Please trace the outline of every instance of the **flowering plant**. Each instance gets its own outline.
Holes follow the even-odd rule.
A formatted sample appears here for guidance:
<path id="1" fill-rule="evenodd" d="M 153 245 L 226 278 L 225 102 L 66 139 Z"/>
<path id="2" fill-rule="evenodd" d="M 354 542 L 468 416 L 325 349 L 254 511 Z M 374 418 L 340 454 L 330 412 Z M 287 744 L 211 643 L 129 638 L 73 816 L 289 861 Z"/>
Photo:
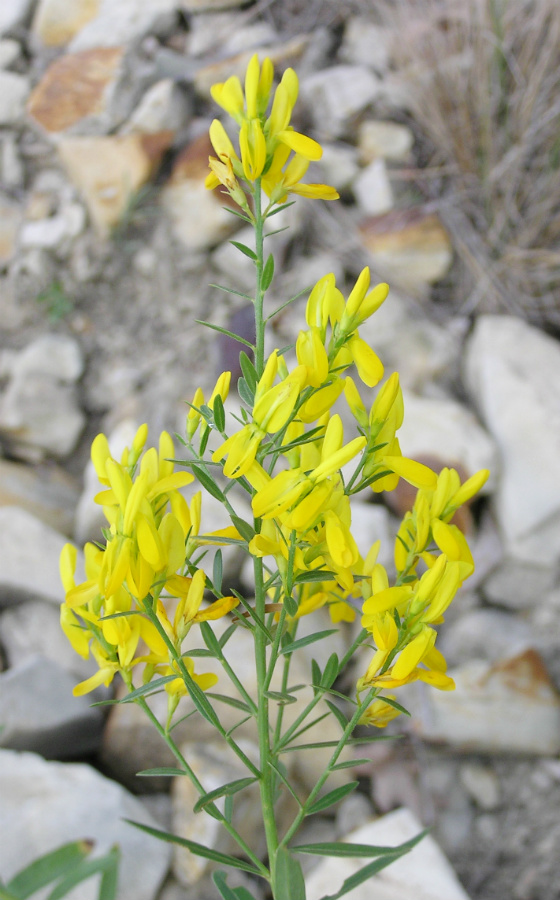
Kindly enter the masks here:
<path id="1" fill-rule="evenodd" d="M 66 595 L 61 614 L 62 627 L 78 654 L 95 657 L 99 671 L 74 689 L 82 695 L 120 674 L 129 692 L 121 702 L 135 702 L 145 711 L 178 760 L 175 773 L 187 776 L 200 796 L 194 808 L 215 818 L 230 835 L 239 851 L 230 855 L 154 829 L 145 829 L 222 865 L 238 868 L 269 882 L 273 900 L 305 900 L 305 886 L 298 854 L 353 856 L 373 859 L 325 900 L 336 900 L 409 849 L 332 843 L 293 844 L 305 818 L 329 807 L 354 790 L 356 781 L 323 790 L 330 777 L 357 763 L 342 756 L 359 724 L 382 728 L 404 711 L 393 691 L 416 679 L 443 690 L 454 689 L 442 654 L 435 648 L 436 628 L 461 584 L 473 572 L 473 560 L 463 533 L 452 521 L 455 512 L 479 490 L 489 473 L 481 471 L 462 484 L 456 470 L 445 468 L 439 473 L 401 454 L 397 432 L 403 420 L 403 401 L 397 373 L 385 380 L 382 362 L 360 334 L 360 327 L 387 299 L 388 285 L 370 286 L 370 270 L 364 268 L 346 299 L 329 273 L 312 288 L 306 306 L 306 328 L 298 333 L 294 356 L 276 349 L 265 357 L 265 327 L 279 310 L 265 314 L 265 295 L 274 278 L 274 257 L 264 253 L 265 223 L 287 205 L 288 194 L 334 201 L 338 195 L 331 186 L 302 182 L 310 162 L 321 158 L 321 146 L 289 124 L 299 88 L 296 73 L 288 68 L 273 93 L 273 65 L 254 56 L 247 67 L 244 90 L 237 76 L 213 87 L 212 96 L 234 121 L 238 149 L 219 120 L 212 121 L 210 135 L 214 150 L 206 187 L 225 189 L 236 206 L 231 211 L 255 229 L 255 249 L 233 242 L 255 265 L 255 344 L 233 334 L 247 349 L 240 354 L 240 415 L 225 415 L 231 374 L 224 371 L 207 401 L 199 388 L 189 405 L 184 439 L 185 458 L 178 460 L 171 435 L 162 433 L 158 448 L 145 449 L 148 428 L 142 426 L 120 460 L 113 458 L 104 434 L 93 441 L 92 458 L 103 489 L 96 498 L 108 519 L 103 542 L 85 546 L 86 581 L 75 584 L 76 549 L 67 544 L 60 562 Z M 379 540 L 362 557 L 351 529 L 353 494 L 392 491 L 401 477 L 418 489 L 413 508 L 405 515 L 395 540 L 395 583 L 378 560 Z M 247 769 L 247 775 L 208 792 L 173 738 L 174 715 L 184 694 Z M 307 694 L 289 682 L 292 659 L 306 647 L 330 638 L 340 622 L 352 622 L 361 607 L 361 628 L 342 659 L 332 652 L 323 668 L 313 660 Z M 257 783 L 267 850 L 264 860 L 241 836 L 232 813 L 241 793 Z M 253 560 L 254 598 L 223 591 L 223 550 L 233 544 Z M 327 751 L 326 763 L 306 797 L 301 797 L 283 760 L 296 745 L 300 752 Z M 238 629 L 246 629 L 252 641 L 257 682 L 256 697 L 246 690 L 228 653 L 228 643 Z M 373 647 L 353 695 L 340 707 L 335 683 L 359 649 Z M 301 744 L 301 737 L 326 715 L 334 716 L 340 731 L 338 739 Z M 219 501 L 224 511 L 224 528 L 208 533 L 203 529 L 203 492 Z M 326 606 L 334 627 L 297 637 L 299 619 Z M 234 690 L 234 698 L 212 693 L 218 674 L 197 671 L 197 658 L 209 657 Z M 234 729 L 251 720 L 258 740 L 258 761 L 250 758 Z M 246 888 L 230 888 L 222 871 L 213 877 L 224 900 L 248 900 Z M 161 724 L 149 705 L 150 696 L 164 688 L 168 697 L 167 723 Z M 281 829 L 276 809 L 283 793 L 296 801 L 290 823 Z M 217 709 L 224 701 L 240 712 L 238 724 L 225 729 Z M 357 434 L 346 442 L 337 404 L 346 404 Z M 356 380 L 370 390 L 381 383 L 368 410 Z M 200 489 L 188 503 L 181 490 L 195 481 Z M 250 500 L 252 516 L 241 515 L 242 499 Z M 208 547 L 215 547 L 212 572 L 206 564 Z M 289 720 L 284 710 L 293 704 L 296 711 Z"/>

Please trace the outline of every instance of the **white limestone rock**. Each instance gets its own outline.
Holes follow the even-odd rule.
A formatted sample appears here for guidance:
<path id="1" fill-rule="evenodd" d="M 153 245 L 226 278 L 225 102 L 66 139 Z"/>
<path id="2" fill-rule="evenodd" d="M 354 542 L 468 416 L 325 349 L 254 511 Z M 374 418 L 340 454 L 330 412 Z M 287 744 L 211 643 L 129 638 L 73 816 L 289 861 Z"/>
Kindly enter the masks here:
<path id="1" fill-rule="evenodd" d="M 456 683 L 456 691 L 417 690 L 420 685 L 409 686 L 403 701 L 412 714 L 412 728 L 423 740 L 446 743 L 462 751 L 507 754 L 526 754 L 534 756 L 555 756 L 560 750 L 560 699 L 537 652 L 531 648 L 516 656 L 504 659 L 492 665 L 480 660 L 472 660 L 459 669 L 448 672 Z"/>
<path id="2" fill-rule="evenodd" d="M 20 245 L 24 248 L 62 249 L 63 245 L 79 236 L 84 231 L 86 223 L 86 214 L 83 205 L 77 202 L 65 204 L 58 214 L 42 219 L 26 222 L 22 227 L 20 233 Z"/>
<path id="3" fill-rule="evenodd" d="M 88 765 L 70 763 L 48 762 L 35 754 L 1 750 L 0 756 L 0 831 L 3 837 L 0 847 L 0 870 L 4 879 L 10 879 L 15 873 L 38 857 L 70 841 L 85 838 L 95 841 L 94 856 L 105 853 L 116 843 L 121 847 L 118 894 L 119 900 L 156 900 L 158 890 L 168 870 L 171 852 L 169 845 L 158 841 L 123 820 L 128 818 L 154 827 L 158 827 L 140 801 Z M 99 890 L 98 879 L 89 879 L 67 894 L 69 900 L 96 900 Z"/>
<path id="4" fill-rule="evenodd" d="M 8 69 L 19 57 L 21 53 L 21 46 L 19 42 L 11 39 L 6 38 L 1 40 L 0 41 L 0 69 Z"/>
<path id="5" fill-rule="evenodd" d="M 447 465 L 457 464 L 464 469 L 468 478 L 480 469 L 490 469 L 491 481 L 484 486 L 483 492 L 487 493 L 496 482 L 499 469 L 499 461 L 496 447 L 493 441 L 470 410 L 456 400 L 422 397 L 405 390 L 403 394 L 405 410 L 404 422 L 399 430 L 399 440 L 403 454 L 411 458 L 432 457 L 437 458 Z"/>
<path id="6" fill-rule="evenodd" d="M 355 147 L 341 142 L 330 142 L 323 144 L 323 154 L 318 164 L 321 171 L 321 177 L 323 182 L 334 187 L 339 191 L 349 189 L 359 172 L 358 153 Z"/>
<path id="7" fill-rule="evenodd" d="M 379 215 L 387 212 L 394 207 L 394 197 L 385 162 L 381 157 L 369 163 L 357 176 L 354 180 L 353 189 L 357 204 L 361 211 L 369 215 Z"/>
<path id="8" fill-rule="evenodd" d="M 394 122 L 368 119 L 361 123 L 358 129 L 358 147 L 362 162 L 366 164 L 378 158 L 386 159 L 395 162 L 405 162 L 409 160 L 414 140 L 414 136 L 408 127 Z"/>
<path id="9" fill-rule="evenodd" d="M 174 132 L 185 126 L 189 119 L 192 111 L 187 96 L 171 78 L 165 78 L 153 84 L 143 96 L 122 129 L 122 133 L 154 134 L 168 129 Z"/>
<path id="10" fill-rule="evenodd" d="M 62 469 L 53 464 L 33 466 L 7 460 L 0 459 L 0 506 L 18 506 L 26 510 L 54 529 L 64 534 L 71 534 L 77 501 L 79 496 L 77 483 Z"/>
<path id="11" fill-rule="evenodd" d="M 58 560 L 63 547 L 67 543 L 66 538 L 23 509 L 11 506 L 0 507 L 0 606 L 7 606 L 19 601 L 37 598 L 60 604 L 65 597 L 60 579 Z M 78 573 L 83 569 L 82 555 L 79 551 Z"/>
<path id="12" fill-rule="evenodd" d="M 20 205 L 0 194 L 0 270 L 11 261 L 15 254 L 17 246 L 18 234 L 22 219 L 22 210 Z"/>
<path id="13" fill-rule="evenodd" d="M 156 29 L 169 27 L 174 18 L 174 13 L 178 5 L 177 0 L 100 0 L 95 16 L 87 21 L 71 40 L 69 48 L 72 52 L 97 47 L 117 46 L 121 44 L 129 44 Z"/>
<path id="14" fill-rule="evenodd" d="M 387 70 L 390 62 L 391 31 L 378 25 L 365 16 L 354 15 L 347 19 L 342 42 L 338 54 L 341 60 L 350 64 L 366 66 L 382 76 Z"/>
<path id="15" fill-rule="evenodd" d="M 20 125 L 23 121 L 25 109 L 25 105 L 30 89 L 30 84 L 28 79 L 24 76 L 10 71 L 0 70 L 0 126 L 11 126 Z"/>
<path id="16" fill-rule="evenodd" d="M 311 114 L 317 134 L 324 139 L 341 137 L 348 128 L 348 123 L 351 118 L 364 110 L 379 94 L 379 81 L 373 73 L 363 65 L 341 65 L 327 68 L 303 78 L 300 85 L 301 95 Z"/>
<path id="17" fill-rule="evenodd" d="M 432 837 L 426 836 L 415 848 L 352 891 L 347 895 L 354 900 L 468 900 L 468 896 L 458 881 L 451 866 Z M 373 821 L 369 821 L 360 828 L 347 835 L 348 842 L 386 846 L 396 846 L 413 838 L 421 832 L 423 826 L 408 809 L 402 808 Z M 338 890 L 344 880 L 359 871 L 366 862 L 362 859 L 339 859 L 329 858 L 321 861 L 308 878 L 306 884 L 307 900 L 317 900 Z"/>
<path id="18" fill-rule="evenodd" d="M 465 361 L 465 382 L 485 425 L 497 444 L 501 458 L 501 472 L 495 495 L 495 511 L 504 540 L 506 555 L 529 564 L 551 566 L 560 559 L 560 380 L 560 345 L 558 341 L 519 319 L 508 316 L 486 315 L 478 318 L 472 335 L 467 345 Z"/>
<path id="19" fill-rule="evenodd" d="M 74 697 L 72 691 L 77 679 L 52 659 L 34 655 L 0 675 L 0 720 L 2 727 L 0 734 L 0 747 L 36 752 L 47 758 L 63 759 L 80 757 L 95 752 L 100 744 L 104 717 L 100 708 L 91 706 L 91 697 Z"/>
<path id="20" fill-rule="evenodd" d="M 0 7 L 0 35 L 4 34 L 14 27 L 24 24 L 31 11 L 34 4 L 35 0 L 2 0 Z"/>

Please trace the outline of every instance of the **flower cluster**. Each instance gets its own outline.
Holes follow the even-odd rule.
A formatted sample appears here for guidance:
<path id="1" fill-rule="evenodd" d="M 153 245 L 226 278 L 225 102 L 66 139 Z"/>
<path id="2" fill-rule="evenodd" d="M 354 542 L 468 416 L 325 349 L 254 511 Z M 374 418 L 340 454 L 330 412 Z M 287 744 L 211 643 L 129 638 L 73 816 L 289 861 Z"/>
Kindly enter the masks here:
<path id="1" fill-rule="evenodd" d="M 206 582 L 204 571 L 189 564 L 192 553 L 201 544 L 239 537 L 234 527 L 199 538 L 201 499 L 199 491 L 188 504 L 180 490 L 195 480 L 189 472 L 174 472 L 172 438 L 165 431 L 160 436 L 159 451 L 152 447 L 142 454 L 147 437 L 147 425 L 139 428 L 131 448 L 126 448 L 119 463 L 112 457 L 105 435 L 99 434 L 92 444 L 92 458 L 100 483 L 105 489 L 97 495 L 96 502 L 102 505 L 109 526 L 104 531 L 105 545 L 89 543 L 84 548 L 86 580 L 76 584 L 75 577 L 77 550 L 68 543 L 61 554 L 60 569 L 66 596 L 61 608 L 61 625 L 74 649 L 84 658 L 92 654 L 99 666 L 98 671 L 73 689 L 76 695 L 87 693 L 101 684 L 108 685 L 119 671 L 130 685 L 133 667 L 143 663 L 143 681 L 147 682 L 156 674 L 178 676 L 167 681 L 166 688 L 171 696 L 186 692 L 176 667 L 176 658 L 193 623 L 222 617 L 239 602 L 233 597 L 221 597 L 208 607 L 201 609 Z M 192 677 L 203 690 L 216 683 L 214 674 L 195 675 L 193 662 L 187 657 L 183 662 Z M 175 613 L 171 622 L 164 601 L 165 597 L 174 599 Z"/>
<path id="2" fill-rule="evenodd" d="M 310 198 L 333 200 L 339 198 L 336 190 L 328 185 L 301 183 L 311 162 L 321 159 L 322 149 L 316 141 L 296 131 L 290 123 L 293 109 L 298 96 L 298 77 L 292 68 L 285 71 L 271 101 L 274 72 L 270 59 L 266 58 L 261 67 L 255 54 L 247 67 L 244 92 L 239 77 L 232 76 L 224 83 L 213 85 L 212 97 L 232 118 L 238 126 L 239 152 L 236 151 L 222 123 L 216 118 L 210 126 L 210 138 L 217 157 L 210 157 L 209 164 L 211 171 L 206 180 L 206 187 L 212 188 L 223 185 L 238 205 L 247 209 L 247 201 L 240 179 L 252 185 L 259 179 L 272 204 L 284 201 L 288 194 L 297 194 Z"/>

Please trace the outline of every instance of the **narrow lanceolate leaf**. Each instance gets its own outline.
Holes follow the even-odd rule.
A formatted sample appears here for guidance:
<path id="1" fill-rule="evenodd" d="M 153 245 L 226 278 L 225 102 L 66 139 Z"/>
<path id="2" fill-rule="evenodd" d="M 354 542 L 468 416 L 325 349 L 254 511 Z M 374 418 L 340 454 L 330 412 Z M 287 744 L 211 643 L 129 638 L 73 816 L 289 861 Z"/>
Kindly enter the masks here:
<path id="1" fill-rule="evenodd" d="M 425 833 L 421 833 L 413 842 L 408 842 L 394 849 L 394 852 L 388 853 L 365 866 L 356 873 L 345 880 L 340 890 L 335 894 L 322 898 L 322 900 L 337 900 L 368 880 L 374 875 L 404 855 L 423 837 Z"/>
<path id="2" fill-rule="evenodd" d="M 304 879 L 301 864 L 294 858 L 289 850 L 284 847 L 280 847 L 276 853 L 276 863 L 274 885 L 274 896 L 275 900 L 306 900 L 306 895 Z"/>
<path id="3" fill-rule="evenodd" d="M 294 582 L 296 584 L 311 583 L 315 582 L 330 581 L 335 575 L 329 570 L 324 570 L 316 571 L 312 571 L 304 572 L 297 576 Z"/>
<path id="4" fill-rule="evenodd" d="M 200 485 L 213 497 L 223 503 L 225 500 L 224 494 L 217 484 L 205 470 L 200 466 L 193 463 L 191 466 L 192 471 Z"/>
<path id="5" fill-rule="evenodd" d="M 242 243 L 237 241 L 232 240 L 228 243 L 230 243 L 246 256 L 254 261 L 256 261 L 258 258 L 255 252 L 250 248 L 246 245 Z"/>
<path id="6" fill-rule="evenodd" d="M 208 649 L 214 657 L 218 658 L 222 657 L 220 644 L 212 628 L 208 622 L 200 622 L 199 625 L 202 637 Z M 191 656 L 191 652 L 189 651 L 187 656 Z M 217 555 L 222 551 L 218 551 Z"/>
<path id="7" fill-rule="evenodd" d="M 232 796 L 252 784 L 257 780 L 255 777 L 244 777 L 246 778 L 237 779 L 211 791 L 203 795 L 198 799 L 193 808 L 194 813 L 198 812 L 216 800 L 226 796 Z"/>
<path id="8" fill-rule="evenodd" d="M 161 690 L 165 684 L 173 680 L 178 676 L 175 675 L 171 675 L 167 676 L 163 676 L 141 686 L 128 694 L 116 702 L 124 703 L 133 702 L 139 698 Z"/>
<path id="9" fill-rule="evenodd" d="M 294 205 L 295 201 L 289 201 L 277 207 L 267 214 L 267 219 Z"/>
<path id="10" fill-rule="evenodd" d="M 214 423 L 216 427 L 220 432 L 224 432 L 225 426 L 225 413 L 223 403 L 221 396 L 217 394 L 214 399 L 213 406 L 213 411 Z"/>
<path id="11" fill-rule="evenodd" d="M 316 694 L 318 689 L 316 686 L 320 684 L 322 675 L 321 670 L 318 664 L 315 659 L 312 659 L 311 663 L 312 685 L 314 694 Z"/>
<path id="12" fill-rule="evenodd" d="M 392 855 L 396 853 L 404 853 L 413 848 L 426 833 L 426 830 L 418 836 L 396 847 L 372 845 L 346 842 L 323 842 L 293 846 L 292 850 L 299 853 L 340 858 L 370 858 L 376 856 Z"/>
<path id="13" fill-rule="evenodd" d="M 338 674 L 339 668 L 339 661 L 336 653 L 333 653 L 329 658 L 322 675 L 320 686 L 327 689 L 331 688 Z"/>
<path id="14" fill-rule="evenodd" d="M 214 882 L 223 900 L 255 900 L 254 896 L 244 887 L 231 888 L 227 885 L 225 872 L 217 871 L 212 876 Z"/>
<path id="15" fill-rule="evenodd" d="M 220 594 L 222 589 L 223 573 L 223 558 L 221 549 L 218 549 L 215 554 L 213 566 L 212 583 L 215 593 Z"/>
<path id="16" fill-rule="evenodd" d="M 163 841 L 180 845 L 185 847 L 196 855 L 210 860 L 219 864 L 233 867 L 257 875 L 262 874 L 249 863 L 237 858 L 214 850 L 196 842 L 178 836 L 128 819 L 124 819 L 130 824 Z"/>
<path id="17" fill-rule="evenodd" d="M 342 711 L 332 702 L 327 700 L 326 703 L 330 710 L 337 720 L 343 731 L 345 730 L 348 724 L 348 720 Z"/>
<path id="18" fill-rule="evenodd" d="M 248 542 L 252 540 L 255 534 L 254 528 L 248 523 L 244 520 L 237 516 L 233 515 L 232 514 L 231 519 L 232 523 L 235 527 L 241 536 Z"/>
<path id="19" fill-rule="evenodd" d="M 99 900 L 115 900 L 116 895 L 118 867 L 120 856 L 119 850 L 115 847 L 103 857 L 83 861 L 65 876 L 48 895 L 48 900 L 60 900 L 64 897 L 77 885 L 93 876 L 101 874 L 102 878 L 98 896 Z"/>
<path id="20" fill-rule="evenodd" d="M 43 887 L 64 875 L 71 869 L 87 857 L 92 849 L 92 843 L 88 841 L 76 841 L 62 846 L 36 860 L 19 872 L 7 883 L 6 890 L 19 900 L 24 900 Z"/>
<path id="21" fill-rule="evenodd" d="M 241 370 L 249 388 L 254 395 L 258 380 L 257 372 L 253 363 L 247 354 L 243 350 L 240 353 L 239 359 Z"/>
<path id="22" fill-rule="evenodd" d="M 243 344 L 251 350 L 255 349 L 251 343 L 232 331 L 228 331 L 227 328 L 222 328 L 218 325 L 213 325 L 212 322 L 205 322 L 204 319 L 195 319 L 196 325 L 204 325 L 212 331 L 218 331 L 222 334 L 224 334 L 241 344 Z M 223 287 L 219 284 L 211 284 L 210 287 L 218 288 L 222 291 L 227 291 L 228 294 L 236 294 L 240 297 L 245 297 L 246 301 L 253 299 L 247 295 L 249 294 L 242 294 L 238 291 L 233 291 L 228 288 Z"/>
<path id="23" fill-rule="evenodd" d="M 206 696 L 214 700 L 218 700 L 218 701 L 249 714 L 249 716 L 251 712 L 248 705 L 243 701 L 237 698 L 213 692 L 206 692 Z"/>
<path id="24" fill-rule="evenodd" d="M 266 691 L 265 694 L 266 697 L 281 704 L 285 705 L 297 702 L 297 698 L 290 694 L 282 692 L 272 691 Z"/>
<path id="25" fill-rule="evenodd" d="M 355 790 L 359 783 L 358 781 L 354 781 L 334 789 L 323 796 L 313 803 L 307 810 L 307 815 L 313 815 L 322 811 L 337 803 L 349 794 Z"/>
<path id="26" fill-rule="evenodd" d="M 222 650 L 233 635 L 237 631 L 237 627 L 235 624 L 231 624 L 221 636 L 219 640 L 219 643 Z"/>
<path id="27" fill-rule="evenodd" d="M 318 632 L 296 640 L 291 642 L 282 648 L 280 652 L 285 655 L 292 653 L 310 644 L 321 640 L 332 635 L 338 631 L 337 629 L 330 629 L 324 631 Z"/>
<path id="28" fill-rule="evenodd" d="M 218 716 L 202 690 L 187 671 L 181 673 L 186 685 L 189 695 L 199 712 L 208 722 L 221 731 L 221 725 Z"/>
<path id="29" fill-rule="evenodd" d="M 287 614 L 292 617 L 296 617 L 298 610 L 298 605 L 296 600 L 290 595 L 286 594 L 283 601 L 286 608 Z"/>
<path id="30" fill-rule="evenodd" d="M 153 777 L 157 776 L 172 777 L 181 776 L 185 775 L 184 770 L 174 767 L 157 767 L 145 770 L 136 773 L 138 777 Z"/>
<path id="31" fill-rule="evenodd" d="M 261 282 L 261 288 L 264 292 L 269 288 L 274 276 L 274 258 L 272 254 L 270 254 L 267 259 L 262 273 Z"/>

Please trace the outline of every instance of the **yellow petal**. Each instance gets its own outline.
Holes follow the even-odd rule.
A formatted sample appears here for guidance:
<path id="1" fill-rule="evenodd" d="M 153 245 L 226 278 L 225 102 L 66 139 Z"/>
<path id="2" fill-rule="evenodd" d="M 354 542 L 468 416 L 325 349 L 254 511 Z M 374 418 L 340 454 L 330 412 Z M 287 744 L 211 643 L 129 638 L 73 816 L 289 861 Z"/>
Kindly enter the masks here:
<path id="1" fill-rule="evenodd" d="M 416 461 L 404 457 L 394 456 L 384 456 L 383 461 L 387 467 L 414 486 L 420 489 L 425 488 L 431 489 L 436 487 L 437 482 L 437 475 L 427 466 Z"/>
<path id="2" fill-rule="evenodd" d="M 312 139 L 291 129 L 288 129 L 277 133 L 277 139 L 283 143 L 296 153 L 304 157 L 309 160 L 314 161 L 321 159 L 323 151 L 320 145 Z"/>

